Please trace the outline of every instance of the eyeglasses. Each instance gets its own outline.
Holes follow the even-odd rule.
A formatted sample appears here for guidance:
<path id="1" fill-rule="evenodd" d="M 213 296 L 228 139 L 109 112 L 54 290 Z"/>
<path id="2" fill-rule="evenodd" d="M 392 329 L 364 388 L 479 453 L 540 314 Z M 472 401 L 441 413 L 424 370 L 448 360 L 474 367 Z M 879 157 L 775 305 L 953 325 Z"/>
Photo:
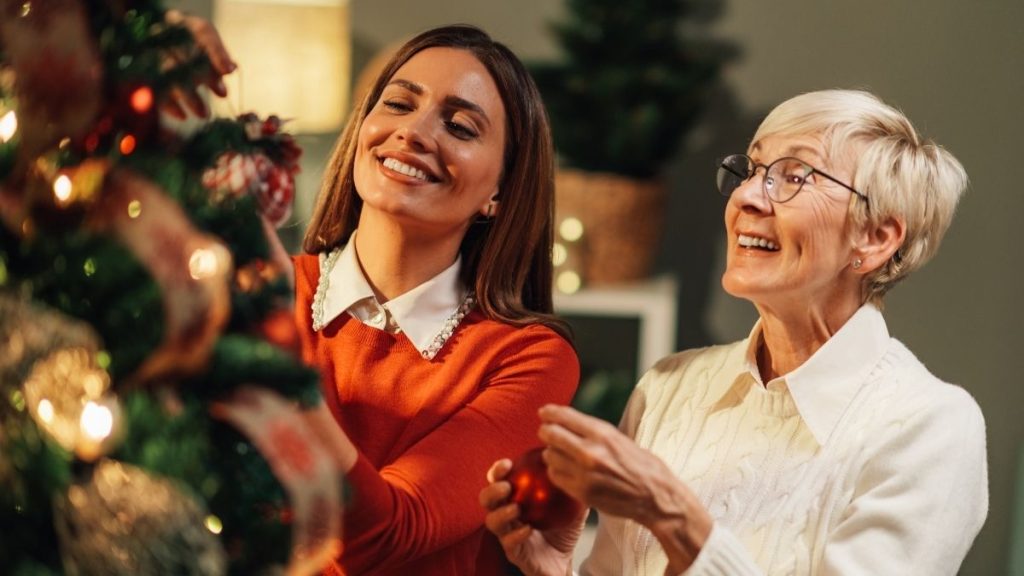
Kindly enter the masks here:
<path id="1" fill-rule="evenodd" d="M 818 174 L 842 186 L 867 202 L 869 198 L 850 186 L 794 157 L 779 158 L 768 165 L 758 164 L 745 154 L 735 154 L 726 157 L 720 164 L 717 174 L 717 184 L 719 191 L 723 196 L 728 197 L 744 182 L 750 179 L 755 175 L 758 168 L 765 168 L 765 175 L 761 185 L 768 198 L 775 203 L 785 203 L 792 199 L 803 187 L 809 177 L 813 174 Z"/>

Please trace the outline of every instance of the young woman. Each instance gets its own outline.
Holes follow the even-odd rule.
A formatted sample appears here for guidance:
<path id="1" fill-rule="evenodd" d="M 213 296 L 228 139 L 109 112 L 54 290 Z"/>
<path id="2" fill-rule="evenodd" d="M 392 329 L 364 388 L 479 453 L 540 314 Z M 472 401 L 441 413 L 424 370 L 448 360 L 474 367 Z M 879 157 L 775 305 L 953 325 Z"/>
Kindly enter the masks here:
<path id="1" fill-rule="evenodd" d="M 521 63 L 508 49 L 474 27 L 454 26 L 425 31 L 399 49 L 365 98 L 336 145 L 304 244 L 307 255 L 295 257 L 296 308 L 305 358 L 322 370 L 325 400 L 343 433 L 336 446 L 351 492 L 343 526 L 343 550 L 330 571 L 337 574 L 495 574 L 504 571 L 501 549 L 485 529 L 477 498 L 489 464 L 504 454 L 519 454 L 537 443 L 538 407 L 548 403 L 567 404 L 576 389 L 579 366 L 564 325 L 551 315 L 551 260 L 553 205 L 553 154 L 547 119 L 537 90 Z"/>

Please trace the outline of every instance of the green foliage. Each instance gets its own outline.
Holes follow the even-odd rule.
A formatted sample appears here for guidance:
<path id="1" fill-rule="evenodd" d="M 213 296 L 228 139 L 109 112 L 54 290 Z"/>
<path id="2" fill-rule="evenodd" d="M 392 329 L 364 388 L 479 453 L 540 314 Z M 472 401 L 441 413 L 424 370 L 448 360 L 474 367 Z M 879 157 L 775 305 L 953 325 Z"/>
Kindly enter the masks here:
<path id="1" fill-rule="evenodd" d="M 694 0 L 568 0 L 568 19 L 552 27 L 565 57 L 560 62 L 531 65 L 531 71 L 541 91 L 550 117 L 557 151 L 565 164 L 582 169 L 645 178 L 656 175 L 697 119 L 708 88 L 716 79 L 721 65 L 732 53 L 725 44 L 692 39 L 692 34 L 683 35 L 684 18 L 696 15 Z"/>
<path id="2" fill-rule="evenodd" d="M 617 425 L 623 413 L 634 386 L 633 376 L 627 371 L 623 370 L 615 371 L 600 371 L 593 374 L 581 384 L 572 403 L 573 407 L 582 412 L 596 417 Z"/>

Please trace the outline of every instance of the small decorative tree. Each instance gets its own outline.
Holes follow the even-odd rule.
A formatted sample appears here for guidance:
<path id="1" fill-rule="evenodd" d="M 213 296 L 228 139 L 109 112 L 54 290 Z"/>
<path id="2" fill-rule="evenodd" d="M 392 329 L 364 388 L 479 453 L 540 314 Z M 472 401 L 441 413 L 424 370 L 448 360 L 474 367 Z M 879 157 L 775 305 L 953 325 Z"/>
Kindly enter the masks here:
<path id="1" fill-rule="evenodd" d="M 551 119 L 555 144 L 563 167 L 648 181 L 641 185 L 652 199 L 644 203 L 657 214 L 664 194 L 655 180 L 697 120 L 709 88 L 716 80 L 722 64 L 731 56 L 731 48 L 723 43 L 695 37 L 684 25 L 687 18 L 699 24 L 717 13 L 718 0 L 567 0 L 568 18 L 552 27 L 565 56 L 562 61 L 532 65 L 532 72 L 544 98 Z M 584 205 L 598 201 L 593 192 L 607 184 L 587 180 L 578 206 L 573 207 L 564 172 L 559 184 L 560 206 L 582 220 L 590 235 L 598 225 L 606 234 L 607 221 L 595 215 L 587 227 Z M 588 279 L 630 279 L 644 274 L 651 258 L 622 252 L 619 248 L 608 259 L 632 264 L 631 270 L 624 270 L 621 278 L 606 265 L 596 265 L 590 256 Z M 619 212 L 628 218 L 631 230 L 637 231 L 637 216 L 628 209 L 608 208 L 601 212 Z M 658 234 L 652 218 L 642 217 L 653 237 L 644 243 L 656 245 Z M 590 253 L 599 248 L 590 243 Z"/>

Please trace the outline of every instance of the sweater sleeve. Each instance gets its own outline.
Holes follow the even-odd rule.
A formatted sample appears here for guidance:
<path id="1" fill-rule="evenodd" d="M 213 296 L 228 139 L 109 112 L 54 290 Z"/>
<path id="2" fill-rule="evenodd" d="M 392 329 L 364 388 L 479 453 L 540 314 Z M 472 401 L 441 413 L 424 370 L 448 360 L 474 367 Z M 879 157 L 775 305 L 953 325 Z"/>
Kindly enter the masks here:
<path id="1" fill-rule="evenodd" d="M 892 424 L 882 432 L 880 442 L 857 474 L 854 495 L 841 520 L 828 536 L 821 566 L 813 573 L 824 575 L 881 574 L 955 574 L 984 522 L 988 505 L 986 452 L 984 420 L 976 403 L 964 390 L 952 386 L 942 386 L 936 405 L 915 411 L 912 417 Z M 685 576 L 763 575 L 742 544 L 729 529 L 716 523 L 710 537 Z"/>
<path id="2" fill-rule="evenodd" d="M 544 327 L 532 326 L 517 331 L 517 337 L 497 355 L 496 366 L 487 374 L 478 394 L 454 414 L 390 464 L 377 471 L 362 455 L 348 477 L 353 493 L 345 521 L 345 540 L 341 563 L 349 573 L 380 571 L 445 548 L 482 528 L 485 511 L 478 503 L 479 491 L 486 485 L 486 471 L 498 458 L 516 456 L 539 443 L 536 436 L 539 425 L 538 409 L 546 403 L 569 403 L 579 379 L 579 366 L 574 349 L 563 339 Z"/>

